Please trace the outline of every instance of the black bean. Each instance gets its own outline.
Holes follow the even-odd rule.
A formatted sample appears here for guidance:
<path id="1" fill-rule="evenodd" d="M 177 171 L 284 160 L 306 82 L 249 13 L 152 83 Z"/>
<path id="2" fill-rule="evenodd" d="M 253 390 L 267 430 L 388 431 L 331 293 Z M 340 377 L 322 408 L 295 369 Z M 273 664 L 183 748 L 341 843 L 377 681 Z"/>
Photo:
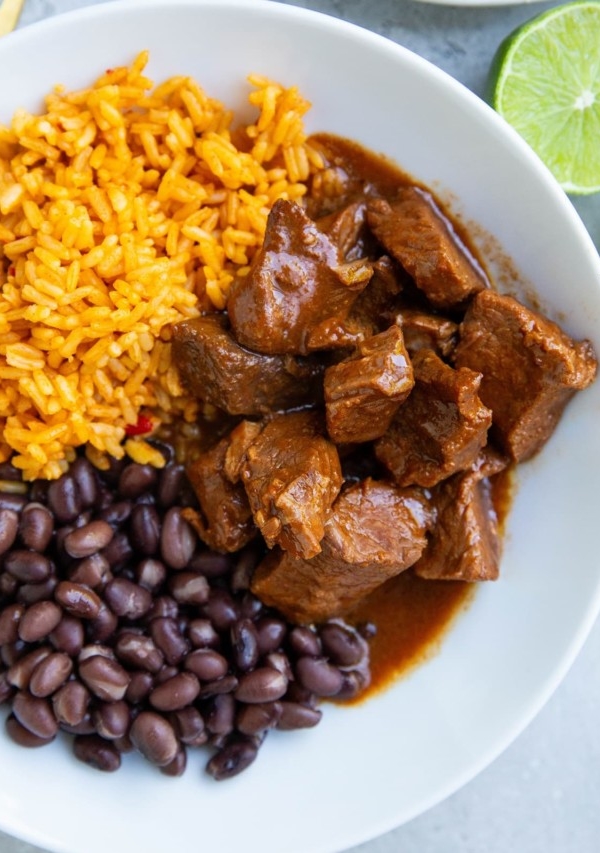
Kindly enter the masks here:
<path id="1" fill-rule="evenodd" d="M 52 601 L 47 600 L 35 603 L 28 607 L 22 615 L 19 623 L 18 630 L 19 637 L 24 641 L 30 643 L 37 642 L 48 636 L 57 627 L 61 620 L 63 614 L 61 609 L 57 604 Z"/>
<path id="2" fill-rule="evenodd" d="M 6 509 L 0 508 L 0 555 L 6 553 L 12 546 L 16 538 L 19 525 L 19 517 L 16 511 L 12 509 Z"/>
<path id="3" fill-rule="evenodd" d="M 21 657 L 26 653 L 25 651 L 27 644 L 20 640 L 15 643 L 8 643 L 0 646 L 0 672 L 2 672 L 12 665 Z"/>
<path id="4" fill-rule="evenodd" d="M 113 538 L 114 533 L 113 529 L 108 522 L 101 520 L 94 520 L 78 528 L 70 533 L 66 536 L 63 544 L 65 549 L 70 556 L 77 559 L 81 559 L 92 555 L 105 548 Z"/>
<path id="5" fill-rule="evenodd" d="M 63 568 L 66 570 L 70 569 L 74 563 L 73 559 L 68 555 L 64 548 L 64 541 L 67 535 L 76 529 L 75 524 L 68 524 L 63 526 L 59 526 L 55 531 L 54 538 L 54 552 L 56 561 L 59 567 Z"/>
<path id="6" fill-rule="evenodd" d="M 103 738 L 110 740 L 115 740 L 126 735 L 128 731 L 131 719 L 131 713 L 128 703 L 124 700 L 113 702 L 102 702 L 97 705 L 92 713 L 92 720 L 98 734 Z"/>
<path id="7" fill-rule="evenodd" d="M 285 700 L 280 703 L 282 711 L 276 727 L 281 730 L 290 730 L 313 727 L 319 723 L 322 717 L 322 711 L 299 703 Z"/>
<path id="8" fill-rule="evenodd" d="M 157 490 L 157 502 L 163 508 L 169 508 L 177 502 L 183 485 L 185 481 L 185 474 L 183 466 L 175 463 L 169 463 L 160 471 Z"/>
<path id="9" fill-rule="evenodd" d="M 26 608 L 21 603 L 14 603 L 5 606 L 0 612 L 0 646 L 10 643 L 14 643 L 18 638 L 18 628 L 20 620 Z"/>
<path id="10" fill-rule="evenodd" d="M 283 651 L 278 651 L 274 652 L 270 652 L 262 658 L 263 665 L 271 667 L 279 672 L 283 675 L 290 681 L 293 679 L 293 670 L 288 656 Z"/>
<path id="11" fill-rule="evenodd" d="M 99 614 L 102 602 L 96 593 L 90 588 L 82 584 L 77 584 L 70 581 L 62 581 L 58 583 L 55 592 L 55 599 L 68 614 L 84 619 L 95 619 Z"/>
<path id="12" fill-rule="evenodd" d="M 309 707 L 315 708 L 319 702 L 318 698 L 314 693 L 303 686 L 297 681 L 291 681 L 285 696 L 286 701 L 294 702 Z"/>
<path id="13" fill-rule="evenodd" d="M 179 747 L 176 735 L 172 726 L 163 716 L 151 711 L 142 711 L 134 720 L 131 726 L 130 737 L 133 744 L 145 758 L 157 766 L 162 767 L 172 762 L 177 754 Z"/>
<path id="14" fill-rule="evenodd" d="M 51 481 L 48 487 L 47 498 L 48 504 L 54 515 L 57 521 L 66 523 L 71 522 L 81 513 L 83 507 L 76 481 L 73 477 L 68 474 L 64 474 L 58 479 Z"/>
<path id="15" fill-rule="evenodd" d="M 224 735 L 228 734 L 234 730 L 235 720 L 236 703 L 234 698 L 231 693 L 224 693 L 213 696 L 206 709 L 204 716 L 207 729 L 211 734 Z"/>
<path id="16" fill-rule="evenodd" d="M 4 492 L 0 491 L 0 510 L 10 510 L 20 514 L 27 502 L 27 498 L 22 495 L 9 492 Z"/>
<path id="17" fill-rule="evenodd" d="M 223 655 L 212 649 L 197 649 L 187 655 L 184 661 L 184 665 L 185 669 L 195 674 L 201 681 L 210 682 L 221 678 L 226 675 L 229 668 L 229 664 L 227 660 Z"/>
<path id="18" fill-rule="evenodd" d="M 14 643 L 10 643 L 0 646 L 0 660 L 4 667 L 9 667 L 26 655 L 28 646 L 28 645 L 19 639 Z"/>
<path id="19" fill-rule="evenodd" d="M 126 691 L 125 697 L 128 702 L 133 705 L 141 703 L 149 694 L 153 688 L 154 684 L 154 679 L 151 673 L 147 671 L 134 671 L 130 673 L 130 682 Z"/>
<path id="20" fill-rule="evenodd" d="M 51 512 L 47 507 L 40 503 L 29 503 L 22 511 L 19 523 L 19 534 L 21 541 L 25 547 L 40 552 L 44 552 L 51 540 L 54 529 L 54 518 Z"/>
<path id="21" fill-rule="evenodd" d="M 159 768 L 160 772 L 171 777 L 178 777 L 183 775 L 186 769 L 187 763 L 187 753 L 184 747 L 180 746 L 176 755 L 172 761 L 168 764 Z"/>
<path id="22" fill-rule="evenodd" d="M 313 692 L 318 696 L 325 697 L 336 695 L 342 687 L 343 677 L 341 671 L 330 664 L 323 658 L 315 658 L 306 656 L 298 659 L 295 667 L 296 675 L 301 685 Z"/>
<path id="23" fill-rule="evenodd" d="M 346 667 L 356 665 L 366 656 L 368 649 L 366 642 L 354 629 L 338 622 L 332 621 L 321 626 L 320 633 L 324 654 L 336 665 Z"/>
<path id="24" fill-rule="evenodd" d="M 169 590 L 174 599 L 180 604 L 189 605 L 196 605 L 206 603 L 209 597 L 210 590 L 208 580 L 203 575 L 189 571 L 182 571 L 171 577 L 169 584 Z"/>
<path id="25" fill-rule="evenodd" d="M 135 570 L 135 576 L 138 583 L 151 592 L 155 592 L 165 581 L 167 576 L 167 571 L 164 563 L 157 559 L 147 558 L 138 563 Z"/>
<path id="26" fill-rule="evenodd" d="M 221 577 L 228 573 L 231 569 L 232 565 L 232 561 L 231 556 L 203 550 L 194 554 L 189 563 L 190 570 L 197 571 L 203 574 L 210 579 Z"/>
<path id="27" fill-rule="evenodd" d="M 73 529 L 77 529 L 85 526 L 91 522 L 93 515 L 92 510 L 85 510 L 87 511 L 82 511 L 72 523 Z"/>
<path id="28" fill-rule="evenodd" d="M 276 726 L 282 714 L 282 707 L 280 702 L 277 701 L 273 702 L 253 704 L 242 704 L 238 710 L 236 717 L 236 727 L 242 734 L 253 735 Z"/>
<path id="29" fill-rule="evenodd" d="M 150 704 L 159 711 L 173 711 L 180 710 L 192 704 L 199 694 L 200 688 L 198 680 L 192 672 L 182 672 L 156 686 L 150 694 L 149 699 Z"/>
<path id="30" fill-rule="evenodd" d="M 114 571 L 126 564 L 134 555 L 132 547 L 127 534 L 121 531 L 116 533 L 107 546 L 103 549 L 102 553 L 108 562 L 112 569 Z"/>
<path id="31" fill-rule="evenodd" d="M 93 657 L 100 656 L 114 661 L 116 660 L 116 656 L 112 647 L 110 646 L 101 644 L 97 642 L 94 642 L 86 645 L 82 648 L 77 658 L 79 664 L 86 660 Z"/>
<path id="32" fill-rule="evenodd" d="M 57 651 L 62 651 L 74 657 L 78 655 L 82 648 L 85 640 L 84 629 L 81 620 L 71 616 L 64 614 L 55 629 L 49 634 L 48 639 Z"/>
<path id="33" fill-rule="evenodd" d="M 29 691 L 35 696 L 43 698 L 51 696 L 54 693 L 62 686 L 70 675 L 73 669 L 73 663 L 71 658 L 63 652 L 54 652 L 46 657 L 39 663 L 33 671 L 29 683 Z"/>
<path id="34" fill-rule="evenodd" d="M 21 690 L 28 687 L 31 676 L 37 665 L 52 653 L 52 649 L 48 646 L 40 646 L 17 658 L 8 668 L 6 675 L 7 681 L 13 686 Z"/>
<path id="35" fill-rule="evenodd" d="M 154 684 L 156 685 L 161 684 L 170 679 L 174 677 L 179 673 L 179 669 L 177 666 L 165 664 L 159 671 L 158 673 L 154 674 Z"/>
<path id="36" fill-rule="evenodd" d="M 217 631 L 224 631 L 229 629 L 240 616 L 239 608 L 233 598 L 226 590 L 219 588 L 213 588 L 211 590 L 208 602 L 201 608 L 202 614 L 212 622 Z"/>
<path id="37" fill-rule="evenodd" d="M 7 572 L 0 572 L 0 601 L 5 601 L 11 599 L 16 592 L 19 585 L 18 580 Z"/>
<path id="38" fill-rule="evenodd" d="M 237 689 L 239 682 L 238 678 L 233 675 L 227 675 L 223 677 L 205 684 L 201 689 L 199 696 L 203 698 L 213 697 L 227 693 L 232 693 Z"/>
<path id="39" fill-rule="evenodd" d="M 270 616 L 264 616 L 257 621 L 255 626 L 257 631 L 259 652 L 262 655 L 280 648 L 287 634 L 287 624 L 281 619 Z"/>
<path id="40" fill-rule="evenodd" d="M 247 591 L 242 597 L 240 604 L 240 613 L 242 617 L 251 619 L 254 622 L 264 612 L 265 608 L 262 602 L 255 596 L 251 592 Z"/>
<path id="41" fill-rule="evenodd" d="M 75 725 L 71 725 L 64 723 L 60 723 L 60 729 L 63 731 L 73 735 L 87 735 L 97 733 L 89 711 L 87 711 L 81 721 Z"/>
<path id="42" fill-rule="evenodd" d="M 290 646 L 295 653 L 300 656 L 306 655 L 315 657 L 321 654 L 321 641 L 315 631 L 309 628 L 302 626 L 296 626 L 290 631 L 288 639 Z"/>
<path id="43" fill-rule="evenodd" d="M 167 565 L 176 570 L 186 568 L 194 552 L 196 544 L 196 535 L 190 524 L 181 516 L 181 507 L 171 507 L 164 516 L 160 539 L 160 550 L 162 558 Z"/>
<path id="44" fill-rule="evenodd" d="M 342 685 L 336 696 L 339 699 L 347 700 L 357 697 L 368 685 L 368 680 L 357 670 L 351 670 L 342 673 L 343 677 Z"/>
<path id="45" fill-rule="evenodd" d="M 125 736 L 117 738 L 112 741 L 113 746 L 122 754 L 132 752 L 135 748 L 128 735 Z"/>
<path id="46" fill-rule="evenodd" d="M 168 617 L 160 617 L 153 619 L 150 623 L 150 633 L 153 640 L 156 645 L 162 652 L 168 664 L 174 665 L 180 663 L 189 651 L 190 648 L 189 643 L 183 635 L 176 620 Z"/>
<path id="47" fill-rule="evenodd" d="M 118 491 L 121 497 L 131 499 L 137 499 L 145 492 L 149 491 L 154 487 L 157 480 L 157 469 L 149 465 L 143 465 L 136 463 L 129 463 L 122 471 L 119 478 L 118 487 Z"/>
<path id="48" fill-rule="evenodd" d="M 101 655 L 96 655 L 83 660 L 79 665 L 79 676 L 95 696 L 106 701 L 117 701 L 123 698 L 126 692 L 130 677 L 119 663 Z"/>
<path id="49" fill-rule="evenodd" d="M 58 724 L 54 716 L 50 702 L 44 698 L 39 698 L 21 691 L 16 694 L 12 703 L 12 710 L 18 721 L 29 731 L 41 738 L 50 739 L 56 735 L 58 728 Z"/>
<path id="50" fill-rule="evenodd" d="M 154 601 L 147 618 L 150 620 L 157 618 L 166 618 L 177 619 L 179 612 L 179 607 L 176 601 L 170 596 L 159 596 Z"/>
<path id="51" fill-rule="evenodd" d="M 115 651 L 118 658 L 127 666 L 145 670 L 152 673 L 158 673 L 164 663 L 164 657 L 162 653 L 157 647 L 151 637 L 130 632 L 125 632 L 119 635 L 115 645 Z"/>
<path id="52" fill-rule="evenodd" d="M 253 668 L 257 663 L 259 658 L 258 635 L 253 623 L 250 619 L 240 619 L 231 626 L 230 632 L 231 646 L 235 665 L 242 671 L 247 671 Z"/>
<path id="53" fill-rule="evenodd" d="M 92 734 L 87 735 L 79 735 L 74 738 L 73 750 L 76 757 L 81 761 L 103 772 L 113 772 L 119 769 L 121 762 L 121 757 L 119 751 L 111 744 L 98 735 Z"/>
<path id="54" fill-rule="evenodd" d="M 151 593 L 145 588 L 122 577 L 118 577 L 111 580 L 104 589 L 104 598 L 111 609 L 117 616 L 135 620 L 139 619 L 149 611 L 152 605 Z"/>
<path id="55" fill-rule="evenodd" d="M 6 721 L 6 731 L 10 738 L 20 746 L 28 748 L 37 748 L 49 744 L 55 739 L 56 733 L 48 737 L 42 737 L 35 734 L 21 724 L 14 715 L 10 715 Z"/>
<path id="56" fill-rule="evenodd" d="M 208 738 L 205 725 L 204 720 L 197 708 L 193 706 L 192 706 L 173 712 L 171 719 L 180 740 L 185 744 L 191 746 L 199 746 L 207 742 Z"/>
<path id="57" fill-rule="evenodd" d="M 52 700 L 53 711 L 56 718 L 59 723 L 71 726 L 77 726 L 84 720 L 90 704 L 91 695 L 87 688 L 81 683 L 75 680 L 71 680 L 66 683 L 53 695 Z"/>
<path id="58" fill-rule="evenodd" d="M 247 768 L 256 759 L 258 749 L 254 741 L 247 738 L 238 738 L 227 744 L 214 755 L 207 764 L 207 771 L 215 780 L 220 781 L 233 777 Z"/>
<path id="59" fill-rule="evenodd" d="M 147 556 L 151 556 L 157 553 L 160 540 L 160 530 L 161 526 L 159 514 L 154 506 L 145 504 L 137 504 L 132 510 L 129 527 L 130 540 L 136 553 Z"/>
<path id="60" fill-rule="evenodd" d="M 118 625 L 118 618 L 108 606 L 102 601 L 97 616 L 93 619 L 86 620 L 86 631 L 90 640 L 97 642 L 106 642 L 114 633 Z"/>
<path id="61" fill-rule="evenodd" d="M 39 479 L 32 482 L 29 492 L 30 501 L 45 504 L 47 500 L 47 495 L 49 483 L 51 481 Z"/>
<path id="62" fill-rule="evenodd" d="M 74 582 L 79 584 L 83 584 L 94 589 L 102 589 L 112 577 L 109 564 L 105 556 L 99 553 L 96 553 L 78 561 L 69 573 L 69 579 Z"/>
<path id="63" fill-rule="evenodd" d="M 7 461 L 0 463 L 0 480 L 7 480 L 13 482 L 20 482 L 22 478 L 21 471 L 13 465 L 11 461 L 7 459 Z"/>
<path id="64" fill-rule="evenodd" d="M 116 531 L 130 517 L 134 504 L 130 501 L 117 501 L 104 508 L 99 514 L 99 518 L 110 524 Z"/>
<path id="65" fill-rule="evenodd" d="M 260 667 L 252 671 L 244 674 L 240 679 L 235 694 L 237 700 L 249 703 L 261 703 L 273 701 L 282 698 L 287 689 L 288 681 L 284 675 L 271 667 Z"/>
<path id="66" fill-rule="evenodd" d="M 13 686 L 8 680 L 6 672 L 0 672 L 0 706 L 4 703 L 9 702 L 15 692 L 15 688 Z"/>
<path id="67" fill-rule="evenodd" d="M 23 584 L 18 588 L 17 595 L 17 602 L 29 605 L 52 598 L 58 582 L 56 576 L 52 575 L 44 581 L 39 583 L 33 583 Z"/>
<path id="68" fill-rule="evenodd" d="M 53 565 L 50 559 L 42 554 L 38 553 L 34 551 L 17 549 L 10 552 L 4 558 L 4 568 L 20 581 L 24 583 L 38 583 L 46 580 L 53 573 Z"/>
<path id="69" fill-rule="evenodd" d="M 98 475 L 92 464 L 84 457 L 79 457 L 70 464 L 69 473 L 73 478 L 77 486 L 82 506 L 85 507 L 91 507 L 96 504 L 99 494 L 99 480 Z"/>
<path id="70" fill-rule="evenodd" d="M 220 639 L 219 635 L 212 624 L 208 619 L 193 619 L 189 621 L 187 628 L 187 635 L 192 645 L 196 648 L 208 648 L 206 647 L 217 648 L 220 644 Z"/>

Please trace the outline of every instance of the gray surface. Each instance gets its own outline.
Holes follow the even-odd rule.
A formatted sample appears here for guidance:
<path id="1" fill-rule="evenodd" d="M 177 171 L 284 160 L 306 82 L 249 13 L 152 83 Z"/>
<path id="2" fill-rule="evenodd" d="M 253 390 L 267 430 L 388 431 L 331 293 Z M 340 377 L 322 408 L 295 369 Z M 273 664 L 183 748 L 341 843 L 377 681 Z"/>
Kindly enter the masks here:
<path id="1" fill-rule="evenodd" d="M 537 718 L 491 766 L 449 799 L 401 828 L 353 849 L 352 853 L 553 853 L 596 853 L 600 848 L 600 638 L 600 624 L 596 625 L 567 677 Z M 489 65 L 496 47 L 516 25 L 556 3 L 541 3 L 490 8 L 458 8 L 398 0 L 297 0 L 296 5 L 327 12 L 388 36 L 435 63 L 477 93 L 482 94 Z M 27 0 L 21 22 L 22 26 L 59 12 L 94 4 L 92 0 Z M 575 204 L 596 243 L 600 247 L 600 196 L 578 200 Z M 35 853 L 39 849 L 0 833 L 0 853 Z"/>

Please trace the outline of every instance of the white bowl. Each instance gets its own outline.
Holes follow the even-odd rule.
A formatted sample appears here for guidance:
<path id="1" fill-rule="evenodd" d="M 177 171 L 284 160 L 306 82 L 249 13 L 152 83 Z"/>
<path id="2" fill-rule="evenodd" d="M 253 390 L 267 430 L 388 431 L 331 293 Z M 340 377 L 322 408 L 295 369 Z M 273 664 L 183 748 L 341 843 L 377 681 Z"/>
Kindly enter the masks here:
<path id="1" fill-rule="evenodd" d="M 565 674 L 586 637 L 600 606 L 600 568 L 597 554 L 596 485 L 600 480 L 599 382 L 573 400 L 556 434 L 539 457 L 522 468 L 508 528 L 500 581 L 480 588 L 470 609 L 456 621 L 439 654 L 380 696 L 353 708 L 326 707 L 322 724 L 309 732 L 269 736 L 255 765 L 236 779 L 220 785 L 203 776 L 204 755 L 193 756 L 183 779 L 167 779 L 131 755 L 117 774 L 106 777 L 77 762 L 63 742 L 29 752 L 0 737 L 0 826 L 45 848 L 70 853 L 112 853 L 208 850 L 271 853 L 331 853 L 368 839 L 414 817 L 455 791 L 494 759 L 533 718 Z M 510 257 L 525 292 L 535 291 L 545 309 L 575 337 L 590 337 L 600 353 L 600 263 L 590 238 L 563 192 L 522 140 L 482 102 L 442 72 L 396 44 L 333 18 L 272 2 L 236 0 L 124 0 L 68 14 L 22 30 L 0 41 L 0 120 L 7 121 L 16 107 L 37 108 L 50 85 L 57 81 L 73 87 L 89 83 L 103 68 L 128 62 L 143 48 L 151 50 L 150 76 L 157 80 L 174 73 L 193 74 L 211 94 L 239 107 L 246 102 L 246 75 L 254 71 L 297 86 L 313 103 L 307 126 L 352 138 L 392 158 L 417 179 L 431 185 L 466 223 L 478 223 L 472 234 L 489 264 L 501 274 L 500 286 L 518 290 L 505 257 Z"/>

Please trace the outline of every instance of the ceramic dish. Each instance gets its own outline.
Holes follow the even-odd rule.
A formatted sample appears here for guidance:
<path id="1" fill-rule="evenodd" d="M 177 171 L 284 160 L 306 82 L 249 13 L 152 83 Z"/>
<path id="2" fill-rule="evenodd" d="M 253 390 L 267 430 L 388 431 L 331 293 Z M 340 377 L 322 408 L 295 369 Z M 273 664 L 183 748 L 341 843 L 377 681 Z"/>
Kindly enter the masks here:
<path id="1" fill-rule="evenodd" d="M 600 480 L 599 382 L 572 402 L 557 432 L 539 457 L 522 467 L 507 532 L 500 581 L 480 588 L 471 607 L 458 620 L 435 657 L 381 695 L 353 708 L 327 707 L 321 725 L 303 733 L 270 736 L 253 768 L 227 783 L 215 783 L 201 772 L 206 756 L 192 755 L 185 776 L 172 781 L 131 755 L 117 774 L 106 776 L 76 762 L 63 741 L 40 750 L 23 750 L 0 736 L 0 827 L 40 846 L 65 853 L 218 850 L 222 853 L 332 853 L 366 840 L 416 816 L 458 789 L 494 759 L 534 717 L 564 676 L 587 635 L 600 605 L 600 566 L 597 553 L 595 484 Z M 307 126 L 351 137 L 391 157 L 416 178 L 434 187 L 465 223 L 478 223 L 474 236 L 492 269 L 509 256 L 524 288 L 575 337 L 590 337 L 600 352 L 600 262 L 589 237 L 569 201 L 531 151 L 486 105 L 442 72 L 396 44 L 333 18 L 272 2 L 233 0 L 123 0 L 51 19 L 8 37 L 0 43 L 4 85 L 0 88 L 0 120 L 8 120 L 17 106 L 37 108 L 52 81 L 75 87 L 89 83 L 103 68 L 128 62 L 144 47 L 151 51 L 149 74 L 155 81 L 173 73 L 194 75 L 213 95 L 237 106 L 246 102 L 246 76 L 251 70 L 297 86 L 313 103 Z"/>

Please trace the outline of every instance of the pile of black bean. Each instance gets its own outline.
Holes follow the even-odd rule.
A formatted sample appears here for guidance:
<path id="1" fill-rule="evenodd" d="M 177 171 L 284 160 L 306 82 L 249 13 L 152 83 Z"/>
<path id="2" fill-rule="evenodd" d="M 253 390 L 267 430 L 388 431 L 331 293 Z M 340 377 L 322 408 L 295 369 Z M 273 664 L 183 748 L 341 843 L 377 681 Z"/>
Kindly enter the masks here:
<path id="1" fill-rule="evenodd" d="M 26 748 L 51 743 L 61 730 L 73 736 L 74 755 L 104 772 L 117 770 L 123 754 L 136 749 L 167 775 L 180 776 L 186 767 L 187 748 L 205 745 L 213 748 L 206 770 L 219 781 L 235 775 L 252 763 L 269 729 L 290 730 L 315 726 L 323 715 L 318 703 L 323 697 L 354 698 L 369 682 L 368 644 L 362 633 L 336 619 L 315 628 L 290 625 L 277 613 L 264 607 L 248 589 L 250 576 L 262 552 L 257 545 L 231 556 L 207 551 L 181 513 L 196 503 L 183 470 L 165 444 L 166 467 L 159 469 L 127 461 L 114 462 L 108 471 L 98 471 L 82 454 L 59 480 L 22 484 L 19 471 L 8 463 L 0 465 L 0 702 L 11 705 L 5 728 L 12 739 Z"/>

